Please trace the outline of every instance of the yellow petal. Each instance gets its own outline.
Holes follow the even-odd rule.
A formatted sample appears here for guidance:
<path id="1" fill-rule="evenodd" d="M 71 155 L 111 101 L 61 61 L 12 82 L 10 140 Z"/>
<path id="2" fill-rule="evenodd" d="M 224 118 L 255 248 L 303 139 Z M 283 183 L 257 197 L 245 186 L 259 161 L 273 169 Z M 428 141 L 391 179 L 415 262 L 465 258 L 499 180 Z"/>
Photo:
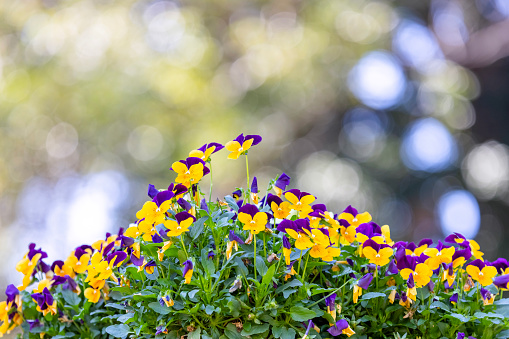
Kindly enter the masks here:
<path id="1" fill-rule="evenodd" d="M 239 142 L 237 141 L 230 141 L 226 143 L 225 146 L 226 149 L 231 152 L 238 152 L 241 146 Z"/>

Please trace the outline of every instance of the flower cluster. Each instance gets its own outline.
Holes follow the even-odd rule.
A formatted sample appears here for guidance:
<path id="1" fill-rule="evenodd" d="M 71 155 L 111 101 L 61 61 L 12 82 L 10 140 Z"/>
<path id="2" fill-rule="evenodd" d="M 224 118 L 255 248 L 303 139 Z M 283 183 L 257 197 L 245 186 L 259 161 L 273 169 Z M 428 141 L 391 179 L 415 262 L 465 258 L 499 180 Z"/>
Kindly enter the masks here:
<path id="1" fill-rule="evenodd" d="M 268 183 L 265 191 L 260 191 L 256 177 L 249 181 L 248 151 L 262 140 L 260 136 L 242 134 L 225 145 L 210 143 L 190 152 L 188 158 L 173 163 L 171 168 L 177 175 L 174 183 L 161 191 L 149 184 L 148 193 L 149 199 L 136 214 L 136 220 L 128 227 L 93 244 L 78 247 L 63 261 L 46 264 L 47 254 L 33 245 L 15 268 L 24 275 L 20 286 L 9 285 L 6 290 L 7 300 L 0 305 L 0 333 L 6 333 L 21 324 L 24 338 L 36 338 L 79 335 L 84 338 L 121 337 L 210 338 L 311 338 L 347 337 L 358 338 L 495 338 L 497 334 L 509 332 L 509 303 L 501 296 L 509 287 L 509 262 L 502 258 L 491 262 L 483 259 L 478 243 L 458 233 L 450 235 L 443 240 L 423 239 L 417 243 L 392 240 L 389 225 L 377 225 L 370 214 L 349 206 L 339 213 L 321 203 L 310 193 L 289 187 L 292 179 L 284 173 Z M 229 160 L 246 156 L 247 187 L 236 189 L 222 200 L 211 200 L 212 181 L 208 197 L 199 184 L 211 171 L 212 155 L 224 148 L 229 151 Z"/>

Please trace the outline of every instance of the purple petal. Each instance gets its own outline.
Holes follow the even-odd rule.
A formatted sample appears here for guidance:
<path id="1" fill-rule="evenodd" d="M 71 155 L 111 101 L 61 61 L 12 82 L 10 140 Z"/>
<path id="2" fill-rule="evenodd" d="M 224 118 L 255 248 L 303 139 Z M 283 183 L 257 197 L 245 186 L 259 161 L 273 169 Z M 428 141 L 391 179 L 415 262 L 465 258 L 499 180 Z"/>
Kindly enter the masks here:
<path id="1" fill-rule="evenodd" d="M 164 242 L 164 238 L 163 240 L 162 238 L 157 232 L 153 235 L 152 236 L 152 242 L 155 243 L 160 243 Z"/>
<path id="2" fill-rule="evenodd" d="M 246 135 L 245 138 L 245 140 L 253 139 L 252 147 L 258 144 L 262 141 L 262 137 L 258 135 Z"/>
<path id="3" fill-rule="evenodd" d="M 131 254 L 130 257 L 131 262 L 136 266 L 140 267 L 141 266 L 143 265 L 144 261 L 144 257 L 142 256 L 139 257 L 141 258 L 137 258 L 134 254 Z"/>
<path id="4" fill-rule="evenodd" d="M 449 300 L 452 304 L 453 302 L 456 303 L 458 302 L 458 293 L 454 293 L 449 299 Z"/>
<path id="5" fill-rule="evenodd" d="M 284 173 L 282 173 L 276 181 L 274 185 L 282 190 L 285 190 L 286 188 L 290 183 L 291 178 L 286 174 Z"/>
<path id="6" fill-rule="evenodd" d="M 491 266 L 492 266 L 496 267 L 499 273 L 503 273 L 509 266 L 509 262 L 504 258 L 498 258 L 498 259 L 492 262 L 491 261 Z"/>
<path id="7" fill-rule="evenodd" d="M 350 204 L 343 212 L 344 213 L 348 213 L 354 216 L 355 217 L 358 213 L 357 209 L 353 208 Z"/>
<path id="8" fill-rule="evenodd" d="M 115 258 L 115 263 L 114 261 L 113 266 L 116 266 L 127 258 L 127 254 L 125 252 L 121 251 L 117 251 L 108 255 L 107 260 L 109 262 Z"/>
<path id="9" fill-rule="evenodd" d="M 174 192 L 175 196 L 177 196 L 184 193 L 188 191 L 187 187 L 185 185 L 181 184 L 177 184 L 171 189 L 169 188 L 170 191 Z"/>
<path id="10" fill-rule="evenodd" d="M 188 211 L 192 209 L 192 207 L 191 203 L 186 200 L 182 198 L 181 198 L 177 200 L 177 202 L 184 210 Z"/>
<path id="11" fill-rule="evenodd" d="M 475 259 L 477 260 L 472 261 L 468 266 L 472 265 L 478 267 L 480 271 L 481 270 L 486 266 L 484 262 L 480 259 Z"/>
<path id="12" fill-rule="evenodd" d="M 230 241 L 236 241 L 237 243 L 244 244 L 244 242 L 240 237 L 235 234 L 233 230 L 230 230 L 229 232 L 229 236 L 228 236 Z"/>
<path id="13" fill-rule="evenodd" d="M 191 260 L 186 260 L 188 261 L 184 262 L 184 266 L 183 275 L 185 276 L 188 271 L 193 269 L 193 264 Z"/>
<path id="14" fill-rule="evenodd" d="M 388 268 L 385 274 L 387 276 L 397 274 L 399 271 L 395 263 L 394 259 L 390 261 Z"/>
<path id="15" fill-rule="evenodd" d="M 147 193 L 150 198 L 153 199 L 159 192 L 155 187 L 153 184 L 149 184 L 148 187 L 148 191 Z"/>
<path id="16" fill-rule="evenodd" d="M 17 294 L 18 296 L 19 292 L 18 288 L 16 288 L 16 286 L 12 284 L 11 284 L 7 286 L 5 293 L 7 297 L 7 302 L 10 302 L 14 300 L 16 296 Z"/>
<path id="17" fill-rule="evenodd" d="M 206 200 L 207 199 L 203 198 L 200 203 L 200 209 L 206 211 L 208 213 L 209 213 L 208 204 L 207 206 Z"/>
<path id="18" fill-rule="evenodd" d="M 180 212 L 175 215 L 175 217 L 179 224 L 183 221 L 188 219 L 189 218 L 193 218 L 193 221 L 196 221 L 196 218 L 194 216 L 187 212 Z"/>
<path id="19" fill-rule="evenodd" d="M 172 191 L 165 190 L 158 193 L 157 194 L 153 200 L 157 205 L 158 206 L 159 206 L 165 201 L 172 199 L 175 195 Z"/>
<path id="20" fill-rule="evenodd" d="M 257 193 L 259 192 L 257 182 L 257 178 L 255 177 L 254 176 L 251 187 L 251 192 L 253 193 Z"/>
<path id="21" fill-rule="evenodd" d="M 291 245 L 289 239 L 285 236 L 283 236 L 283 244 L 284 248 L 289 249 L 291 249 Z"/>
<path id="22" fill-rule="evenodd" d="M 359 280 L 357 285 L 363 289 L 368 289 L 369 286 L 373 279 L 373 275 L 370 273 L 369 273 L 365 275 Z"/>
<path id="23" fill-rule="evenodd" d="M 243 133 L 240 134 L 240 135 L 236 137 L 233 141 L 237 141 L 238 142 L 242 145 L 245 139 Z"/>
<path id="24" fill-rule="evenodd" d="M 337 296 L 336 293 L 334 293 L 328 297 L 325 298 L 325 302 L 326 306 L 333 307 L 335 308 L 335 300 Z"/>
<path id="25" fill-rule="evenodd" d="M 54 272 L 56 267 L 58 266 L 60 269 L 64 266 L 64 262 L 60 260 L 57 260 L 56 262 L 55 260 L 51 266 L 51 270 Z"/>
<path id="26" fill-rule="evenodd" d="M 500 288 L 507 288 L 509 281 L 509 274 L 505 274 L 507 275 L 502 275 L 494 278 L 493 280 L 493 284 Z"/>
<path id="27" fill-rule="evenodd" d="M 425 238 L 423 239 L 419 242 L 418 247 L 423 246 L 421 245 L 426 245 L 431 246 L 433 244 L 433 240 L 428 238 Z"/>
<path id="28" fill-rule="evenodd" d="M 370 247 L 374 249 L 375 251 L 379 252 L 380 248 L 381 248 L 380 244 L 376 243 L 374 240 L 370 239 L 368 239 L 363 243 L 363 247 Z"/>
<path id="29" fill-rule="evenodd" d="M 220 144 L 221 143 L 211 142 L 213 143 L 209 143 L 206 147 L 206 149 L 208 149 L 214 146 L 215 146 L 215 148 L 213 152 L 212 153 L 212 154 L 215 153 L 224 148 L 224 145 Z"/>
<path id="30" fill-rule="evenodd" d="M 245 205 L 239 208 L 238 213 L 245 213 L 251 215 L 251 217 L 254 217 L 259 211 L 258 207 L 254 205 L 250 204 L 245 204 Z"/>
<path id="31" fill-rule="evenodd" d="M 407 282 L 407 287 L 411 289 L 411 288 L 415 287 L 414 278 L 413 279 L 413 274 L 410 274 L 408 279 Z"/>

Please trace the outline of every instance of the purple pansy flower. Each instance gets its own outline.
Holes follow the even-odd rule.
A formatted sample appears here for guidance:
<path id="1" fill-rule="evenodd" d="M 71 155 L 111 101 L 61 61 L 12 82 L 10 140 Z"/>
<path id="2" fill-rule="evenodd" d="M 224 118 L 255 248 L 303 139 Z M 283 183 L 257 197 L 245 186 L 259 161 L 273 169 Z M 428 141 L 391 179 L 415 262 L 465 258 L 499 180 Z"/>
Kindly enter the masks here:
<path id="1" fill-rule="evenodd" d="M 335 325 L 331 327 L 327 330 L 332 336 L 338 336 L 342 334 L 343 332 L 343 330 L 347 329 L 349 326 L 348 322 L 344 319 L 339 319 L 341 320 L 337 321 Z"/>

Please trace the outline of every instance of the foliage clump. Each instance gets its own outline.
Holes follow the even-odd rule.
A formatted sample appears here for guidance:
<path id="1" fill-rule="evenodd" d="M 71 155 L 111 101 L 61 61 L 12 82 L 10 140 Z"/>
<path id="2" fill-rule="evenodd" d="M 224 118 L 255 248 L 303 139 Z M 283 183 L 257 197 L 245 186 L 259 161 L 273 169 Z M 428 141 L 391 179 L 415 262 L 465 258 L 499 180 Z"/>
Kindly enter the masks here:
<path id="1" fill-rule="evenodd" d="M 389 226 L 376 224 L 368 212 L 360 213 L 350 205 L 337 215 L 308 192 L 288 188 L 291 178 L 284 173 L 260 191 L 256 177 L 250 182 L 247 152 L 262 139 L 258 135 L 241 135 L 224 145 L 211 143 L 191 152 L 187 159 L 173 163 L 171 169 L 177 173 L 177 179 L 167 189 L 159 190 L 149 184 L 148 194 L 150 198 L 136 214 L 137 221 L 129 227 L 92 244 L 77 247 L 65 261 L 56 261 L 49 266 L 44 261 L 48 254 L 31 244 L 28 252 L 15 268 L 25 275 L 20 286 L 9 285 L 6 290 L 7 301 L 0 303 L 0 333 L 5 333 L 20 325 L 22 330 L 21 338 L 211 338 L 231 339 L 252 338 L 321 338 L 340 337 L 365 338 L 509 338 L 509 300 L 501 298 L 509 283 L 509 263 L 504 259 L 486 262 L 477 243 L 456 232 L 435 244 L 431 239 L 423 239 L 418 244 L 392 241 Z M 199 183 L 207 175 L 211 176 L 211 155 L 224 148 L 231 152 L 227 158 L 236 159 L 245 155 L 248 188 L 239 188 L 222 200 L 211 200 L 211 193 L 202 192 Z"/>

